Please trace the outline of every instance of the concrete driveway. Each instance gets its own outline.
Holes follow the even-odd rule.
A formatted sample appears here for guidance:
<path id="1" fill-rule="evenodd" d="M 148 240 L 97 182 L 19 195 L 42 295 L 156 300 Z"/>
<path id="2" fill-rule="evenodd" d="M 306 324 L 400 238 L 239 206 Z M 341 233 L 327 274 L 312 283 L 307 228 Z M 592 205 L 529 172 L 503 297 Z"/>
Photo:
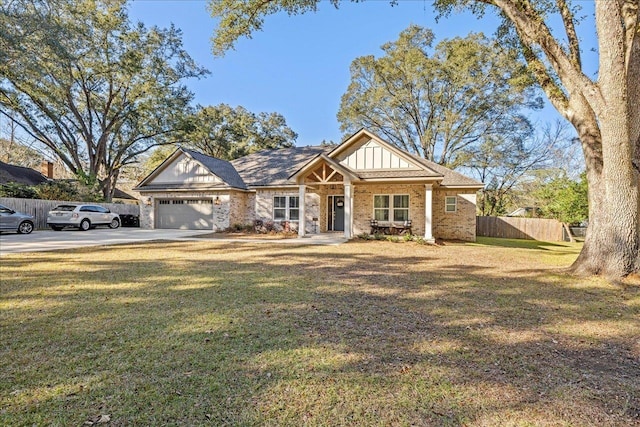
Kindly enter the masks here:
<path id="1" fill-rule="evenodd" d="M 106 228 L 98 228 L 86 231 L 81 231 L 74 229 L 65 229 L 61 231 L 43 230 L 37 230 L 27 235 L 12 233 L 0 233 L 0 256 L 11 253 L 45 251 L 76 248 L 80 247 L 130 243 L 153 240 L 168 240 L 197 239 L 198 235 L 210 234 L 212 231 L 178 230 L 148 230 L 137 228 L 119 228 L 114 230 Z"/>
<path id="2" fill-rule="evenodd" d="M 156 240 L 202 240 L 201 236 L 211 234 L 211 230 L 151 230 L 136 228 L 119 228 L 114 230 L 106 228 L 97 228 L 86 231 L 81 231 L 74 229 L 66 229 L 61 231 L 43 230 L 37 230 L 27 235 L 12 233 L 0 233 L 0 256 L 12 253 L 46 251 L 92 246 L 108 245 Z M 289 244 L 307 244 L 330 245 L 340 244 L 346 240 L 339 235 L 332 235 L 320 234 L 301 239 L 289 239 L 275 240 L 216 238 L 215 241 L 254 243 Z"/>

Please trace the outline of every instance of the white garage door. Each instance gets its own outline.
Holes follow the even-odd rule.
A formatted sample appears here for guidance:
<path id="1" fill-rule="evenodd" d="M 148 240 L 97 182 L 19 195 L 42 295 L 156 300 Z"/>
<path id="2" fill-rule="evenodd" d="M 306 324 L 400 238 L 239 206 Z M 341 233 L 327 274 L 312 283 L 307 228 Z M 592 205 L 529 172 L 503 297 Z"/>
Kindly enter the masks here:
<path id="1" fill-rule="evenodd" d="M 156 228 L 165 229 L 213 229 L 213 203 L 211 199 L 167 199 L 158 201 Z"/>

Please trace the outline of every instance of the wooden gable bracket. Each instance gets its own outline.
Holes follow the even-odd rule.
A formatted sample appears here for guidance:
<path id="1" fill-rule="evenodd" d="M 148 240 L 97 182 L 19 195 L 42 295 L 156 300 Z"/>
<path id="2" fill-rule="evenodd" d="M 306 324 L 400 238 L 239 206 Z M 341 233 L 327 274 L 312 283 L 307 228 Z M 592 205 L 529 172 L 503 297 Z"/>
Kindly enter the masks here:
<path id="1" fill-rule="evenodd" d="M 310 182 L 327 183 L 335 181 L 335 178 L 342 177 L 338 172 L 338 171 L 326 163 L 323 163 L 320 168 L 314 170 L 305 178 Z"/>

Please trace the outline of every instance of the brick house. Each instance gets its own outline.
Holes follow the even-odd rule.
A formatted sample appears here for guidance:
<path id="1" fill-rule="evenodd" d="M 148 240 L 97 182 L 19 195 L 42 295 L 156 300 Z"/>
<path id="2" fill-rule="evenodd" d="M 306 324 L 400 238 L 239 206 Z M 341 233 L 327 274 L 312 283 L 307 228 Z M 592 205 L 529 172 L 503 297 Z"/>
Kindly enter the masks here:
<path id="1" fill-rule="evenodd" d="M 179 148 L 134 188 L 141 194 L 140 212 L 141 228 L 170 228 L 223 230 L 237 224 L 251 224 L 258 220 L 297 229 L 300 237 L 313 233 L 342 232 L 348 238 L 371 231 L 372 220 L 380 229 L 392 232 L 410 227 L 412 233 L 431 241 L 436 238 L 476 241 L 476 194 L 483 184 L 445 167 L 410 154 L 386 142 L 363 128 L 336 147 L 314 146 L 261 151 L 229 162 L 207 156 L 196 151 Z"/>

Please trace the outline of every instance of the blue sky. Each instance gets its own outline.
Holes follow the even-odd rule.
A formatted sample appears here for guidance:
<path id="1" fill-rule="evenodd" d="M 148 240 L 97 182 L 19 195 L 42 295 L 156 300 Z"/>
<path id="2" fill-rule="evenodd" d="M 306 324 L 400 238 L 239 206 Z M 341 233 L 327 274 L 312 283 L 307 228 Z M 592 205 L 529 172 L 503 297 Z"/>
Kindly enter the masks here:
<path id="1" fill-rule="evenodd" d="M 197 62 L 212 72 L 203 80 L 190 80 L 187 85 L 195 94 L 195 102 L 202 105 L 228 104 L 235 107 L 239 105 L 255 113 L 276 112 L 284 116 L 289 126 L 299 135 L 297 145 L 318 145 L 322 140 L 339 142 L 342 137 L 336 117 L 341 97 L 346 90 L 350 79 L 349 66 L 356 57 L 367 55 L 381 55 L 380 45 L 398 39 L 398 34 L 412 23 L 433 29 L 437 42 L 443 39 L 466 35 L 470 32 L 483 32 L 489 35 L 494 33 L 498 20 L 494 15 L 488 15 L 481 19 L 469 14 L 455 14 L 436 23 L 430 0 L 401 0 L 392 8 L 387 0 L 374 0 L 358 3 L 344 2 L 337 11 L 329 2 L 322 2 L 317 12 L 291 17 L 285 14 L 272 15 L 265 20 L 263 31 L 255 33 L 252 39 L 239 39 L 234 51 L 229 51 L 223 58 L 215 58 L 211 52 L 211 37 L 217 24 L 206 9 L 207 2 L 203 0 L 133 0 L 129 8 L 130 19 L 165 28 L 172 23 L 183 31 L 184 47 Z M 540 123 L 553 121 L 561 117 L 549 107 L 542 111 L 531 115 L 532 120 Z M 585 64 L 595 71 L 597 58 L 594 53 L 586 52 Z M 593 34 L 587 34 L 588 44 L 594 44 Z"/>

